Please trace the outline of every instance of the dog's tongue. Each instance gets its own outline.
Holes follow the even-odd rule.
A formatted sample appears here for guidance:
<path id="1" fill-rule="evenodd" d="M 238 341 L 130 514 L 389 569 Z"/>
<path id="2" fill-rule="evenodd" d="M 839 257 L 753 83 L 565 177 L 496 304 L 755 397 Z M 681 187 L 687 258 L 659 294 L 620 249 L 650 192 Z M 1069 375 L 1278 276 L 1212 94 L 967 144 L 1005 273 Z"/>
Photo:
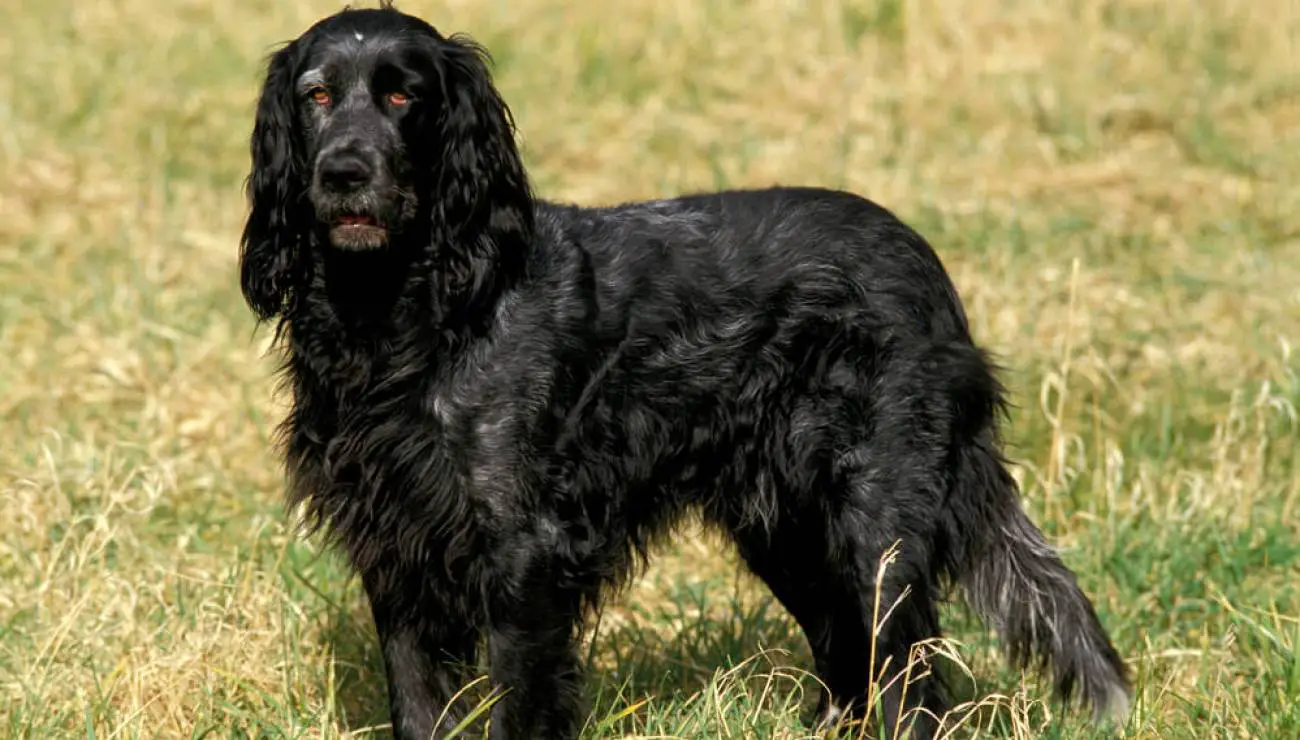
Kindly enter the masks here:
<path id="1" fill-rule="evenodd" d="M 371 216 L 358 215 L 341 216 L 339 223 L 342 225 L 374 225 L 375 221 Z"/>

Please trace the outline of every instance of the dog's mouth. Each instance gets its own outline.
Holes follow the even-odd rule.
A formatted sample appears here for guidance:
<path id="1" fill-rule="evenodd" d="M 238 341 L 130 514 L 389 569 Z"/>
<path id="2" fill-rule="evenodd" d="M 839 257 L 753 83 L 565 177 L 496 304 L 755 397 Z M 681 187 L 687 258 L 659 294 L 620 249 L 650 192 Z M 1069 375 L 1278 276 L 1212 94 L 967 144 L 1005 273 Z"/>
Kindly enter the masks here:
<path id="1" fill-rule="evenodd" d="M 373 216 L 365 214 L 344 214 L 333 220 L 330 229 L 330 240 L 337 247 L 345 249 L 374 249 L 385 245 L 388 240 L 388 229 L 386 225 Z"/>

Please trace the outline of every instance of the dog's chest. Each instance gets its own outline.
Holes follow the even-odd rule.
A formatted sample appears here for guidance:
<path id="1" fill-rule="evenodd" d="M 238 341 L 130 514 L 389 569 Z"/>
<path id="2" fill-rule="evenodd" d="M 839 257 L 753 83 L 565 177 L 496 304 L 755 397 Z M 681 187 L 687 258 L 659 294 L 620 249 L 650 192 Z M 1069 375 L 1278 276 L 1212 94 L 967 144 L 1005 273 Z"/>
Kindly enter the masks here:
<path id="1" fill-rule="evenodd" d="M 475 526 L 462 440 L 438 410 L 438 396 L 412 392 L 404 394 L 358 393 L 352 397 L 340 396 L 331 413 L 321 413 L 321 408 L 299 409 L 292 427 L 290 453 L 294 471 L 294 498 L 302 500 L 346 544 L 354 559 L 363 562 L 379 559 L 423 563 L 440 558 L 456 539 L 465 537 Z"/>

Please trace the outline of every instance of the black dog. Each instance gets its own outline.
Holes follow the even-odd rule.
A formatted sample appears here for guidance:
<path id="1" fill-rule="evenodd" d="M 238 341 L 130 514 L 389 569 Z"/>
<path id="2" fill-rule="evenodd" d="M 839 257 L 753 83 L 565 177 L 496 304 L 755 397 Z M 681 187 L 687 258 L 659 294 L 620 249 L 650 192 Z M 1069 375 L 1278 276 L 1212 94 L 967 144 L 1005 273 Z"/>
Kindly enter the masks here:
<path id="1" fill-rule="evenodd" d="M 241 252 L 242 289 L 261 320 L 277 318 L 293 405 L 282 431 L 293 502 L 305 502 L 315 524 L 334 534 L 358 571 L 369 597 L 387 670 L 394 733 L 401 739 L 442 735 L 467 709 L 452 700 L 485 637 L 492 684 L 506 692 L 492 710 L 492 736 L 509 738 L 572 738 L 583 724 L 580 666 L 575 646 L 584 614 L 606 588 L 624 582 L 657 538 L 688 508 L 731 536 L 748 564 L 804 629 L 828 693 L 820 700 L 822 721 L 867 716 L 874 683 L 887 725 L 917 708 L 940 715 L 948 706 L 938 675 L 922 675 L 905 691 L 897 680 L 915 643 L 941 634 L 935 604 L 938 588 L 950 579 L 1001 634 L 1012 661 L 1051 663 L 1060 695 L 1076 693 L 1100 712 L 1124 712 L 1129 692 L 1125 668 L 1071 574 L 1023 513 L 995 443 L 1003 393 L 984 354 L 971 341 L 965 315 L 946 272 L 926 241 L 884 209 L 849 193 L 796 187 L 727 192 L 593 209 L 535 200 L 513 139 L 513 122 L 489 77 L 485 53 L 465 37 L 445 37 L 421 20 L 385 7 L 330 16 L 271 57 L 251 142 L 250 206 Z M 937 723 L 926 712 L 911 712 L 913 737 L 930 737 Z M 877 583 L 878 560 L 896 541 L 901 554 Z M 890 609 L 873 649 L 873 609 Z"/>

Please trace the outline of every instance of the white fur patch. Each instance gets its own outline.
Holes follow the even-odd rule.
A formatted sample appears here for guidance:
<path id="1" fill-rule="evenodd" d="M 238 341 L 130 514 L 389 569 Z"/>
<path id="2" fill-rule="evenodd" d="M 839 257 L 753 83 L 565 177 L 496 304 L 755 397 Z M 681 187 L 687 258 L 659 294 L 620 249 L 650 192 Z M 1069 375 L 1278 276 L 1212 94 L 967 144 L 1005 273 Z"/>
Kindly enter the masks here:
<path id="1" fill-rule="evenodd" d="M 354 32 L 354 37 L 359 41 L 363 41 L 364 37 L 362 33 L 358 32 Z"/>

